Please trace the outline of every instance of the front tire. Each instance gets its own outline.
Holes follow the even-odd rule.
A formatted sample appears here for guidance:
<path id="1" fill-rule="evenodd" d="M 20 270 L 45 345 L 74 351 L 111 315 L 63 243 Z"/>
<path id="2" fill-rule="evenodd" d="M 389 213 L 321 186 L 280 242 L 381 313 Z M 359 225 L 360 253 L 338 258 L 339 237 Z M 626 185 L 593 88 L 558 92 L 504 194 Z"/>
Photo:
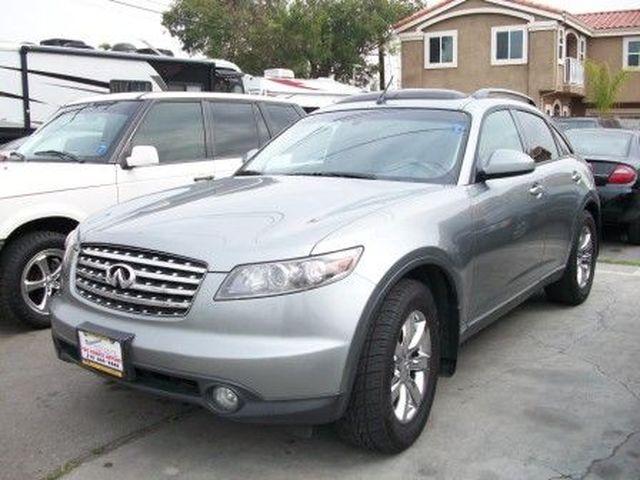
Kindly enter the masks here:
<path id="1" fill-rule="evenodd" d="M 383 453 L 398 453 L 412 445 L 424 429 L 434 398 L 439 369 L 440 351 L 440 332 L 436 305 L 431 291 L 420 282 L 406 279 L 399 282 L 386 296 L 379 312 L 371 325 L 361 356 L 352 393 L 344 417 L 337 422 L 338 432 L 343 439 L 352 444 Z"/>
<path id="2" fill-rule="evenodd" d="M 595 222 L 590 212 L 584 211 L 581 217 L 581 221 L 565 271 L 561 279 L 545 288 L 546 295 L 550 300 L 567 305 L 576 306 L 584 302 L 589 295 L 592 287 L 596 265 L 596 258 L 598 250 L 598 236 Z"/>
<path id="3" fill-rule="evenodd" d="M 0 261 L 0 317 L 20 322 L 32 328 L 46 328 L 50 326 L 49 303 L 51 296 L 59 287 L 59 279 L 64 249 L 65 236 L 61 233 L 49 231 L 40 231 L 28 233 L 12 241 L 3 249 Z"/>

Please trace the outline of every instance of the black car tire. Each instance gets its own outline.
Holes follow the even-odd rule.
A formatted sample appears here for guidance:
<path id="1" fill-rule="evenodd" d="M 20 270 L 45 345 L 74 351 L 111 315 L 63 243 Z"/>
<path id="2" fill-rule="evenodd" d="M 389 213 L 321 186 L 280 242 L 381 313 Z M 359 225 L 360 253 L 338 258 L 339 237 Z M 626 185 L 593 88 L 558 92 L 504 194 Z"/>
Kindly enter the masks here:
<path id="1" fill-rule="evenodd" d="M 595 222 L 592 216 L 588 211 L 583 211 L 578 230 L 575 236 L 573 246 L 563 276 L 557 281 L 547 286 L 545 290 L 547 297 L 551 300 L 558 303 L 574 306 L 581 304 L 587 299 L 591 290 L 595 273 L 597 253 L 599 248 L 598 241 L 598 235 Z M 581 233 L 584 227 L 590 229 L 593 246 L 591 261 L 591 267 L 588 280 L 585 285 L 581 287 L 578 282 L 577 275 L 577 260 Z"/>
<path id="2" fill-rule="evenodd" d="M 436 306 L 431 290 L 418 281 L 406 279 L 401 281 L 388 293 L 370 327 L 361 355 L 353 388 L 345 414 L 336 424 L 338 433 L 346 442 L 375 451 L 386 453 L 398 453 L 412 445 L 422 432 L 430 412 L 435 393 L 440 359 L 440 333 Z M 402 423 L 394 412 L 391 394 L 391 384 L 396 370 L 394 356 L 403 325 L 411 313 L 418 311 L 424 315 L 430 338 L 430 358 L 427 370 L 424 374 L 425 382 L 422 400 L 412 418 L 406 423 Z"/>
<path id="3" fill-rule="evenodd" d="M 633 223 L 628 226 L 627 231 L 628 242 L 634 245 L 640 245 L 640 223 Z"/>
<path id="4" fill-rule="evenodd" d="M 48 314 L 39 314 L 30 308 L 25 302 L 22 297 L 21 289 L 22 273 L 29 260 L 37 254 L 48 249 L 64 250 L 65 234 L 51 231 L 39 231 L 25 234 L 6 245 L 1 252 L 0 259 L 0 318 L 16 322 L 20 322 L 34 329 L 48 328 L 50 324 L 50 318 Z"/>

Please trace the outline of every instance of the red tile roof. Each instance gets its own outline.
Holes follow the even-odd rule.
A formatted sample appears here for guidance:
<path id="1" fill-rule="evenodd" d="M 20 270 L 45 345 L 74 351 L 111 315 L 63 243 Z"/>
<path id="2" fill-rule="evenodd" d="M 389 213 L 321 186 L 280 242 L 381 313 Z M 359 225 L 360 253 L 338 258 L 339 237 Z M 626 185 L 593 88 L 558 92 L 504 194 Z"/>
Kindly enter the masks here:
<path id="1" fill-rule="evenodd" d="M 573 15 L 595 30 L 613 29 L 635 27 L 640 27 L 640 9 L 634 10 L 612 11 L 577 14 Z"/>

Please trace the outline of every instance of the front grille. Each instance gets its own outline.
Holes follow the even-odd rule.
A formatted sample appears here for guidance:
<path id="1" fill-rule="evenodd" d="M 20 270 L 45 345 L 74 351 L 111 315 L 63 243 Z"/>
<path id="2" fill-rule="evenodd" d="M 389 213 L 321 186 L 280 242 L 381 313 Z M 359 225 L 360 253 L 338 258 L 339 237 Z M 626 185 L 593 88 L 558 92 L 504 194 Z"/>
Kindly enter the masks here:
<path id="1" fill-rule="evenodd" d="M 204 263 L 167 254 L 126 247 L 99 245 L 83 245 L 78 256 L 75 283 L 76 290 L 85 299 L 110 309 L 143 315 L 164 316 L 184 316 L 191 306 L 195 295 L 207 270 Z M 125 271 L 124 277 L 133 282 L 122 282 L 114 273 L 119 269 Z"/>

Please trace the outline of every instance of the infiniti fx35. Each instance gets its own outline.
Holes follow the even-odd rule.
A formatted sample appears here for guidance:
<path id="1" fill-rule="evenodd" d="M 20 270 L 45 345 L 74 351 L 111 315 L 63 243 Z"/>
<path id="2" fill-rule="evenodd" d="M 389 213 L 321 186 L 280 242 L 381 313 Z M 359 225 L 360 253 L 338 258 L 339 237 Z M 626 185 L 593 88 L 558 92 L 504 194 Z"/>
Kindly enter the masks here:
<path id="1" fill-rule="evenodd" d="M 460 343 L 543 287 L 551 300 L 575 306 L 585 301 L 591 289 L 598 250 L 599 202 L 589 165 L 575 155 L 562 134 L 530 102 L 513 93 L 484 91 L 468 96 L 453 91 L 407 90 L 356 97 L 303 118 L 264 147 L 231 178 L 165 191 L 113 207 L 81 224 L 67 239 L 61 292 L 52 300 L 52 332 L 58 357 L 139 389 L 199 404 L 218 414 L 235 420 L 307 424 L 335 423 L 342 438 L 379 452 L 399 452 L 413 443 L 424 428 L 434 397 L 438 375 L 453 375 Z"/>

